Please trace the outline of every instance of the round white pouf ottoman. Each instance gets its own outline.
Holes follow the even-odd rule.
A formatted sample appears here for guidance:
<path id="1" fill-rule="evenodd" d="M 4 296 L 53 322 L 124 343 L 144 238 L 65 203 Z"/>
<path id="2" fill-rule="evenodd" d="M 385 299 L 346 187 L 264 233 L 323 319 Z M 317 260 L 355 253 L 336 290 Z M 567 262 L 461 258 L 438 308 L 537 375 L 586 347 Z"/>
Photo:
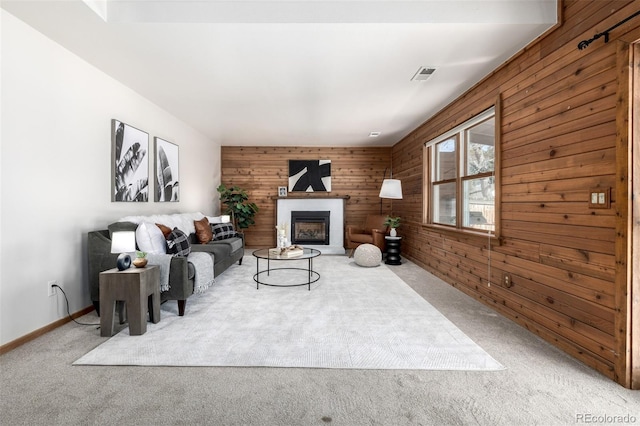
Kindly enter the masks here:
<path id="1" fill-rule="evenodd" d="M 355 249 L 354 256 L 355 263 L 360 266 L 365 267 L 370 267 L 379 266 L 382 260 L 382 253 L 380 249 L 376 246 L 372 244 L 361 244 Z"/>

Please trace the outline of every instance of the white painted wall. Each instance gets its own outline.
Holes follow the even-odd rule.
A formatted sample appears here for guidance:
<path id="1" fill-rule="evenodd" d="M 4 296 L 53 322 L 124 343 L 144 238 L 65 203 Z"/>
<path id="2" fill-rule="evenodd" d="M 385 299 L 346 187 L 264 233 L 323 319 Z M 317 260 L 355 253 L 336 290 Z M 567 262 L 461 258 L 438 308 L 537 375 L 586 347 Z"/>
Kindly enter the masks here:
<path id="1" fill-rule="evenodd" d="M 125 215 L 200 211 L 206 214 L 217 214 L 218 205 L 216 188 L 220 181 L 220 146 L 173 116 L 63 48 L 1 9 L 1 91 L 0 188 L 0 344 L 5 344 L 64 317 L 66 309 L 63 296 L 47 297 L 47 280 L 57 280 L 69 297 L 71 313 L 90 305 L 87 277 L 86 236 L 88 231 L 102 229 L 115 220 Z M 180 146 L 180 203 L 111 203 L 111 121 L 112 117 L 150 133 L 150 159 L 153 155 L 153 136 L 159 136 Z M 151 184 L 149 197 L 153 200 L 153 161 L 149 165 Z"/>

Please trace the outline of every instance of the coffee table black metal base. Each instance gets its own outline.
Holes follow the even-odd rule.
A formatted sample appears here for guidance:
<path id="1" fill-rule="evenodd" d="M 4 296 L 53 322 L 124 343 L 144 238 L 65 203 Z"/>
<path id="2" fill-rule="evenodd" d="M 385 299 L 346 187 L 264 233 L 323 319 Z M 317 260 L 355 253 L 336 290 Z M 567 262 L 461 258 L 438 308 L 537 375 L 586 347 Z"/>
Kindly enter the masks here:
<path id="1" fill-rule="evenodd" d="M 320 250 L 305 248 L 302 255 L 293 257 L 288 257 L 270 254 L 269 249 L 262 249 L 254 251 L 253 254 L 256 259 L 256 274 L 252 277 L 256 283 L 256 288 L 259 289 L 259 284 L 276 287 L 281 287 L 308 286 L 309 291 L 311 284 L 320 279 L 320 274 L 313 270 L 313 258 L 317 257 L 321 254 Z M 307 279 L 305 282 L 288 284 L 274 284 L 261 281 L 260 275 L 270 275 L 271 272 L 277 270 L 299 270 L 307 272 Z M 307 260 L 307 268 L 293 267 L 285 267 L 271 268 L 270 262 L 274 260 L 281 261 Z M 260 259 L 267 260 L 267 270 L 260 270 Z"/>

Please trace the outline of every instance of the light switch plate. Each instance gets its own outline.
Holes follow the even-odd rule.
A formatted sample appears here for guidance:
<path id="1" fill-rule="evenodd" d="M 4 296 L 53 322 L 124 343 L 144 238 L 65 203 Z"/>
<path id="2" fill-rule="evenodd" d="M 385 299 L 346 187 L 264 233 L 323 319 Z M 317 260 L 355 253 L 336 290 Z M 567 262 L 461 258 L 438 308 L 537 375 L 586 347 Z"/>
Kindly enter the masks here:
<path id="1" fill-rule="evenodd" d="M 607 188 L 594 188 L 589 191 L 589 208 L 594 209 L 609 209 L 611 206 L 611 198 L 610 196 L 611 192 L 611 188 L 609 187 Z"/>

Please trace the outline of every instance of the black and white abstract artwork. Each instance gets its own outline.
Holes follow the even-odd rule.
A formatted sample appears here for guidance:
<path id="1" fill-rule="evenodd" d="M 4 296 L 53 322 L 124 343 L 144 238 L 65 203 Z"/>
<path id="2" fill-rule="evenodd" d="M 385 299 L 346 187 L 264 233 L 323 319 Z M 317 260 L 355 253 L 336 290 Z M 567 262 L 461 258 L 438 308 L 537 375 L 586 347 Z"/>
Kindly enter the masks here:
<path id="1" fill-rule="evenodd" d="M 112 123 L 112 201 L 139 202 L 145 202 L 149 200 L 149 162 L 148 158 L 149 146 L 149 135 L 145 132 L 128 125 L 113 118 Z"/>
<path id="2" fill-rule="evenodd" d="M 160 202 L 175 202 L 179 201 L 179 146 L 155 136 L 155 168 L 156 182 L 155 201 Z"/>
<path id="3" fill-rule="evenodd" d="M 331 160 L 289 160 L 289 192 L 314 192 L 318 191 L 331 192 Z"/>

